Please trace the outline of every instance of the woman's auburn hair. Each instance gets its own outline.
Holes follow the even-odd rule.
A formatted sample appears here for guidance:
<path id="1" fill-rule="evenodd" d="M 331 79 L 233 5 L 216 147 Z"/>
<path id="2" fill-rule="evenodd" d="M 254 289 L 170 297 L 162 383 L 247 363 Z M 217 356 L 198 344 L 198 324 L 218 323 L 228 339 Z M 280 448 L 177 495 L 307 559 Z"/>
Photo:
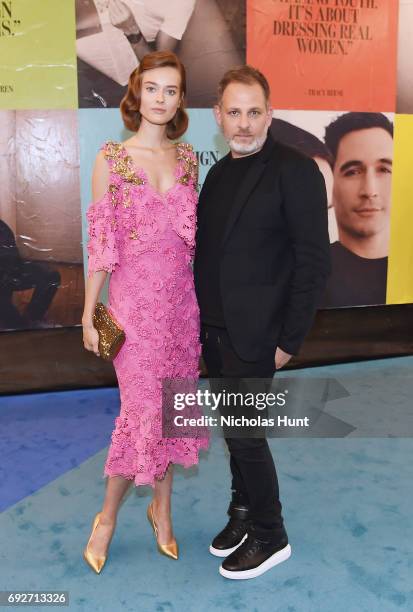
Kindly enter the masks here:
<path id="1" fill-rule="evenodd" d="M 136 132 L 139 128 L 141 121 L 140 107 L 141 103 L 142 77 L 144 72 L 151 69 L 165 67 L 172 67 L 177 69 L 180 75 L 181 80 L 180 85 L 180 92 L 182 99 L 175 115 L 167 124 L 167 137 L 172 140 L 176 139 L 183 135 L 188 127 L 189 119 L 184 107 L 186 92 L 186 74 L 184 66 L 177 56 L 173 52 L 167 51 L 157 51 L 146 54 L 142 59 L 138 67 L 130 74 L 127 91 L 120 104 L 120 108 L 124 124 L 128 130 Z"/>

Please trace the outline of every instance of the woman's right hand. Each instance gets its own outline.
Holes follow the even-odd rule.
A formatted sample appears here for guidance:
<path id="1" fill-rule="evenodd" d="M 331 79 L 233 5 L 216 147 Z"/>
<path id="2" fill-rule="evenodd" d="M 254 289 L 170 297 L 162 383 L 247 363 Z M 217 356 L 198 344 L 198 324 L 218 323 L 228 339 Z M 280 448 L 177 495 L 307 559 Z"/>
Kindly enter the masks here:
<path id="1" fill-rule="evenodd" d="M 97 330 L 91 325 L 88 326 L 83 326 L 83 341 L 85 349 L 94 352 L 96 356 L 100 356 L 98 347 L 99 341 L 99 336 Z"/>

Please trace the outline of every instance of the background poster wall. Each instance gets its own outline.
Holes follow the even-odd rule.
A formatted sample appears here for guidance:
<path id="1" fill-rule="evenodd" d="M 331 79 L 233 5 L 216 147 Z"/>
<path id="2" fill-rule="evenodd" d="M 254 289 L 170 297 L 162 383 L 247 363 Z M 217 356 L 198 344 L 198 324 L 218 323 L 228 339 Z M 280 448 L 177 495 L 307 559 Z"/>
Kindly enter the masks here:
<path id="1" fill-rule="evenodd" d="M 346 178 L 353 183 L 375 175 L 385 188 L 386 240 L 382 256 L 366 258 L 365 267 L 376 267 L 381 283 L 373 282 L 368 273 L 345 264 L 335 276 L 343 286 L 349 277 L 346 303 L 325 299 L 324 307 L 413 302 L 413 262 L 411 169 L 413 165 L 413 78 L 413 0 L 169 0 L 4 0 L 0 2 L 0 227 L 0 310 L 0 330 L 80 324 L 83 302 L 86 243 L 85 213 L 91 198 L 91 173 L 96 152 L 107 139 L 124 140 L 130 135 L 124 129 L 118 107 L 130 73 L 138 64 L 142 49 L 174 48 L 187 68 L 190 127 L 182 139 L 193 144 L 198 156 L 200 187 L 211 165 L 229 150 L 215 123 L 212 107 L 216 99 L 216 85 L 225 70 L 247 60 L 262 70 L 272 86 L 273 123 L 270 129 L 274 137 L 314 158 L 325 178 L 329 204 L 329 229 L 332 248 L 341 238 L 336 214 L 340 182 L 334 154 L 326 138 L 326 127 L 348 114 L 359 114 L 361 123 L 373 113 L 389 123 L 383 127 L 354 131 L 347 141 L 358 140 L 351 159 L 358 167 Z M 17 266 L 10 253 L 18 257 L 27 282 L 19 285 Z M 362 289 L 380 286 L 380 297 L 370 300 Z M 29 285 L 29 271 L 37 268 L 39 291 Z M 383 163 L 380 152 L 383 143 L 387 146 Z"/>

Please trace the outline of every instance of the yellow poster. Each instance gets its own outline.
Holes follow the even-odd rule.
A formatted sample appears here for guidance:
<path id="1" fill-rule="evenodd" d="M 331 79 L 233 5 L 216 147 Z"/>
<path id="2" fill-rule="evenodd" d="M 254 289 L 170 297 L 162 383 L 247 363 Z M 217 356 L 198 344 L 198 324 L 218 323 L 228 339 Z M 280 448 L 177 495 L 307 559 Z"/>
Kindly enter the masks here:
<path id="1" fill-rule="evenodd" d="M 38 109 L 77 108 L 77 77 L 75 43 L 75 4 L 73 0 L 1 0 L 0 8 L 0 109 Z"/>
<path id="2" fill-rule="evenodd" d="M 413 115 L 397 115 L 395 121 L 393 188 L 389 264 L 387 286 L 387 297 L 386 301 L 388 304 L 407 303 L 413 302 L 413 241 L 412 237 L 413 217 L 413 184 L 412 180 L 413 158 L 412 144 L 413 140 Z"/>

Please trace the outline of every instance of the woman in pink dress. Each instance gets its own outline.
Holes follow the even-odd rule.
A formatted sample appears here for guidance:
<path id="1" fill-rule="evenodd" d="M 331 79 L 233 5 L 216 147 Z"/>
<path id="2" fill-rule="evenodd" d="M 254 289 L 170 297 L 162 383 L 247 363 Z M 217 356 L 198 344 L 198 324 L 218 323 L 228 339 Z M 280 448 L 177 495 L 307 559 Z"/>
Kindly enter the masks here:
<path id="1" fill-rule="evenodd" d="M 152 485 L 154 494 L 146 513 L 154 531 L 159 551 L 173 559 L 178 557 L 177 543 L 173 535 L 170 514 L 171 507 L 172 463 L 188 467 L 197 463 L 200 448 L 206 448 L 208 443 L 205 437 L 162 438 L 162 379 L 197 379 L 200 350 L 199 337 L 199 313 L 195 295 L 191 265 L 196 227 L 197 183 L 197 160 L 190 144 L 171 143 L 185 132 L 189 121 L 183 105 L 186 89 L 184 67 L 172 52 L 156 52 L 146 55 L 130 77 L 127 92 L 120 106 L 125 126 L 136 133 L 123 143 L 109 141 L 104 144 L 96 159 L 92 181 L 93 201 L 87 213 L 89 238 L 88 245 L 88 273 L 84 313 L 82 318 L 84 346 L 98 355 L 98 334 L 93 325 L 93 313 L 108 272 L 110 276 L 108 309 L 125 332 L 126 340 L 113 362 L 119 385 L 121 401 L 120 415 L 116 418 L 104 471 L 107 483 L 103 509 L 95 516 L 90 537 L 84 552 L 84 559 L 99 574 L 106 560 L 108 548 L 115 528 L 119 506 L 130 485 Z"/>

